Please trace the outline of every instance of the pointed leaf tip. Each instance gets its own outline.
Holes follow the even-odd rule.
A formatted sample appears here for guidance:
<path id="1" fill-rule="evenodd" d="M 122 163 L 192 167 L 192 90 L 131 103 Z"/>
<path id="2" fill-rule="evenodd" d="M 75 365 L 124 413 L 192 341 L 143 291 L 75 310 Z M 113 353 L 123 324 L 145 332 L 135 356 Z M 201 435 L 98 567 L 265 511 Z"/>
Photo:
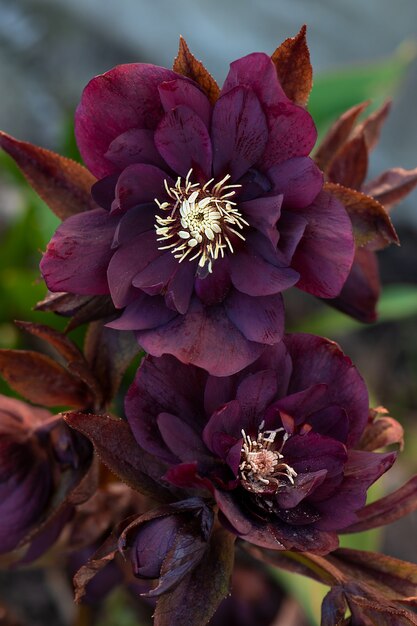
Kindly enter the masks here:
<path id="1" fill-rule="evenodd" d="M 32 187 L 55 214 L 61 219 L 65 219 L 70 216 L 90 209 L 97 208 L 91 197 L 90 190 L 96 179 L 85 167 L 74 161 L 44 148 L 39 147 L 27 142 L 20 141 L 9 135 L 0 131 L 0 145 L 14 160 Z"/>
<path id="2" fill-rule="evenodd" d="M 201 61 L 197 60 L 191 52 L 184 38 L 180 35 L 179 48 L 178 53 L 173 64 L 173 70 L 178 73 L 196 82 L 206 94 L 211 104 L 214 104 L 219 97 L 220 89 L 215 80 L 205 67 Z"/>
<path id="3" fill-rule="evenodd" d="M 294 37 L 286 39 L 275 51 L 270 57 L 275 65 L 280 82 L 288 98 L 298 105 L 304 106 L 307 104 L 312 87 L 313 74 L 310 59 L 310 55 L 306 37 L 307 27 L 303 25 L 298 34 Z"/>

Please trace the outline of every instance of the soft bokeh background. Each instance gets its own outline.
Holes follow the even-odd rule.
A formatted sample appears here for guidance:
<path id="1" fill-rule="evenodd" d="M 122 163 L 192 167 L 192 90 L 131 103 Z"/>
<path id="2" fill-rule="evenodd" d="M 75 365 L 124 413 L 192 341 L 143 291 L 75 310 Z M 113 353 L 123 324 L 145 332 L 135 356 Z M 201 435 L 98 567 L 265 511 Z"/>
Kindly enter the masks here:
<path id="1" fill-rule="evenodd" d="M 231 60 L 253 51 L 272 52 L 282 40 L 297 33 L 302 23 L 307 23 L 311 55 L 316 78 L 310 106 L 321 133 L 342 110 L 369 97 L 377 104 L 391 94 L 394 98 L 393 110 L 371 164 L 371 175 L 393 166 L 417 167 L 417 1 L 409 0 L 299 0 L 0 0 L 0 128 L 16 136 L 76 157 L 72 131 L 73 113 L 85 84 L 94 75 L 122 62 L 143 61 L 170 66 L 177 50 L 179 33 L 184 36 L 195 55 L 201 59 L 219 82 L 223 80 Z M 397 467 L 384 481 L 384 489 L 394 489 L 416 469 L 417 420 L 417 192 L 413 193 L 393 214 L 403 246 L 380 254 L 383 280 L 386 286 L 380 308 L 380 322 L 371 328 L 361 326 L 309 297 L 290 296 L 291 328 L 325 335 L 338 341 L 362 371 L 370 387 L 374 404 L 384 404 L 407 428 L 406 448 Z M 0 157 L 0 347 L 29 347 L 28 338 L 20 335 L 12 325 L 12 319 L 32 319 L 63 327 L 62 320 L 29 311 L 45 293 L 37 268 L 41 253 L 58 221 L 28 188 L 8 158 L 3 153 Z M 0 576 L 0 601 L 10 598 L 32 626 L 69 624 L 72 617 L 71 601 L 56 571 L 53 576 L 30 573 Z M 379 542 L 385 552 L 417 562 L 417 516 L 410 516 L 379 536 L 372 534 L 354 540 L 353 546 L 374 549 Z M 285 575 L 281 579 L 303 603 L 312 624 L 316 624 L 323 590 Z M 111 601 L 109 626 L 135 623 L 117 599 Z"/>

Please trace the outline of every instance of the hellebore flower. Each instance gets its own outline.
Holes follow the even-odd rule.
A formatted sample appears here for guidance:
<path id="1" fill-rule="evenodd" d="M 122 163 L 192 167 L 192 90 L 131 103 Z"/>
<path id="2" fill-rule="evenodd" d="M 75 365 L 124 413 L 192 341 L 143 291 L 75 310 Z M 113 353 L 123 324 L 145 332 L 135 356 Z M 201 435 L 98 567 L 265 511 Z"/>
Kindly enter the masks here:
<path id="1" fill-rule="evenodd" d="M 362 378 L 350 361 L 333 342 L 313 335 L 296 334 L 285 336 L 282 343 L 268 348 L 256 362 L 236 375 L 220 378 L 211 376 L 199 368 L 182 365 L 169 355 L 157 359 L 146 357 L 126 398 L 126 414 L 133 433 L 140 446 L 166 464 L 165 480 L 189 492 L 211 494 L 219 509 L 219 519 L 230 531 L 250 542 L 266 548 L 305 551 L 324 554 L 334 550 L 338 544 L 337 533 L 357 520 L 357 512 L 365 506 L 367 488 L 393 464 L 395 453 L 380 454 L 356 449 L 368 421 L 368 394 Z"/>
<path id="2" fill-rule="evenodd" d="M 85 467 L 91 455 L 91 445 L 77 433 L 73 433 L 61 419 L 53 417 L 47 410 L 34 407 L 16 399 L 0 396 L 0 554 L 10 551 L 33 536 L 33 531 L 37 530 L 48 518 L 48 513 L 56 515 L 58 500 L 51 509 L 52 498 L 60 485 L 62 476 L 66 473 L 66 489 L 67 493 L 76 483 L 80 473 L 85 473 Z M 60 528 L 55 523 L 50 530 L 50 537 L 53 541 Z M 48 538 L 46 533 L 41 542 L 47 547 Z M 61 515 L 60 520 L 65 524 L 66 517 Z"/>
<path id="3" fill-rule="evenodd" d="M 316 141 L 316 129 L 309 113 L 287 97 L 279 81 L 276 66 L 268 55 L 257 52 L 233 62 L 218 99 L 188 77 L 164 68 L 143 64 L 121 65 L 88 83 L 76 114 L 76 136 L 83 159 L 92 174 L 100 179 L 91 190 L 98 207 L 67 218 L 55 233 L 42 260 L 41 269 L 49 290 L 84 295 L 110 295 L 115 306 L 123 312 L 110 326 L 122 330 L 135 330 L 139 344 L 152 355 L 173 354 L 182 362 L 195 364 L 219 376 L 233 374 L 257 359 L 266 347 L 280 342 L 283 332 L 282 291 L 294 285 L 319 297 L 332 298 L 339 294 L 351 267 L 354 251 L 351 223 L 344 207 L 332 194 L 322 190 L 323 174 L 308 156 Z"/>

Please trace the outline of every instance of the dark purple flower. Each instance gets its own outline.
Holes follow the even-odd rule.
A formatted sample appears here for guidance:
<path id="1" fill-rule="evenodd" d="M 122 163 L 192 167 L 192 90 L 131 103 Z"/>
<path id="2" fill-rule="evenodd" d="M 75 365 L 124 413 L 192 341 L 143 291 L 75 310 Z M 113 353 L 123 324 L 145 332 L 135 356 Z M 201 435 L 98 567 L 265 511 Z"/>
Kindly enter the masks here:
<path id="1" fill-rule="evenodd" d="M 217 378 L 196 367 L 182 365 L 170 356 L 145 359 L 126 398 L 126 412 L 130 426 L 140 446 L 163 461 L 167 467 L 166 480 L 176 486 L 192 492 L 211 494 L 219 508 L 221 520 L 229 530 L 250 542 L 269 548 L 327 553 L 338 546 L 337 533 L 357 520 L 356 512 L 364 506 L 368 487 L 392 465 L 396 453 L 380 454 L 356 449 L 368 420 L 368 394 L 363 380 L 351 362 L 333 342 L 311 335 L 297 334 L 286 336 L 281 344 L 268 348 L 254 364 L 234 376 Z"/>
<path id="2" fill-rule="evenodd" d="M 100 208 L 79 213 L 65 220 L 54 236 L 40 265 L 49 289 L 85 295 L 109 294 L 121 314 L 112 324 L 113 328 L 136 331 L 138 342 L 152 355 L 172 354 L 185 363 L 193 363 L 216 375 L 231 375 L 256 360 L 267 346 L 279 343 L 283 333 L 282 291 L 294 285 L 319 297 L 330 298 L 338 295 L 351 267 L 354 249 L 350 220 L 341 202 L 322 189 L 323 175 L 308 156 L 316 141 L 316 131 L 309 112 L 289 100 L 280 85 L 274 64 L 266 54 L 255 53 L 233 62 L 217 102 L 213 106 L 199 84 L 170 70 L 146 64 L 122 65 L 92 80 L 86 88 L 76 114 L 76 133 L 80 151 L 90 171 L 101 180 L 93 186 L 93 196 Z"/>
<path id="3" fill-rule="evenodd" d="M 66 485 L 61 490 L 61 499 L 65 496 L 80 472 L 85 472 L 86 459 L 91 455 L 91 446 L 77 433 L 73 433 L 61 419 L 53 417 L 47 410 L 34 407 L 16 399 L 0 396 L 0 553 L 11 551 L 26 540 L 47 521 L 48 514 L 57 513 L 57 506 L 61 503 L 58 496 L 53 507 L 52 501 L 65 473 Z M 39 545 L 32 547 L 36 553 L 45 549 L 57 536 L 68 518 L 65 510 L 61 510 L 55 524 L 53 519 L 50 529 L 39 535 Z"/>

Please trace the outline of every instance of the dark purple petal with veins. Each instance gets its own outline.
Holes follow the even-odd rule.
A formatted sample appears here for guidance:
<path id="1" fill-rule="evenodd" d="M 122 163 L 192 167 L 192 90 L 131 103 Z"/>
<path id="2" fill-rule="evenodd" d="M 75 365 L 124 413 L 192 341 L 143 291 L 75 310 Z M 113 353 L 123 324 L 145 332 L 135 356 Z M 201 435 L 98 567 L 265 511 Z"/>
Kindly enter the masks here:
<path id="1" fill-rule="evenodd" d="M 272 183 L 272 192 L 283 195 L 283 206 L 287 208 L 303 208 L 310 205 L 321 191 L 323 184 L 323 174 L 309 157 L 298 157 L 286 160 L 278 165 L 273 165 L 267 174 Z"/>
<path id="2" fill-rule="evenodd" d="M 98 177 L 102 177 L 117 169 L 104 157 L 113 140 L 123 133 L 133 128 L 155 129 L 163 114 L 163 110 L 158 97 L 158 87 L 162 82 L 178 79 L 178 75 L 171 71 L 157 66 L 137 63 L 118 66 L 103 75 L 93 78 L 84 90 L 81 102 L 77 109 L 75 131 L 79 149 L 88 168 Z"/>
<path id="3" fill-rule="evenodd" d="M 139 296 L 134 299 L 131 303 L 127 305 L 123 312 L 118 318 L 111 322 L 107 323 L 107 327 L 119 330 L 146 330 L 155 328 L 167 323 L 179 316 L 177 312 L 166 307 L 164 300 L 162 296 L 152 297 L 144 293 L 139 293 Z"/>
<path id="4" fill-rule="evenodd" d="M 173 109 L 180 105 L 185 106 L 192 110 L 195 114 L 199 116 L 208 129 L 210 125 L 211 113 L 211 107 L 206 95 L 195 85 L 190 82 L 186 82 L 181 78 L 176 78 L 178 79 L 160 84 L 158 89 L 164 111 L 168 113 Z"/>
<path id="5" fill-rule="evenodd" d="M 209 134 L 204 122 L 188 107 L 180 105 L 164 116 L 155 132 L 155 143 L 158 150 L 168 165 L 180 176 L 185 177 L 190 169 L 194 170 L 198 178 L 203 177 L 210 179 L 212 160 L 212 148 Z"/>
<path id="6" fill-rule="evenodd" d="M 213 145 L 213 175 L 220 178 L 229 172 L 233 182 L 237 180 L 244 174 L 260 159 L 266 147 L 268 139 L 268 129 L 266 120 L 260 103 L 254 92 L 244 87 L 236 87 L 218 99 L 213 109 L 212 129 L 211 133 Z"/>
<path id="7" fill-rule="evenodd" d="M 158 247 L 154 230 L 142 233 L 117 249 L 114 253 L 108 266 L 108 282 L 112 299 L 116 307 L 120 308 L 125 306 L 132 301 L 132 281 L 137 274 L 148 266 L 149 263 L 163 254 Z"/>
<path id="8" fill-rule="evenodd" d="M 343 354 L 338 345 L 323 338 L 305 334 L 291 334 L 286 336 L 285 343 L 289 351 L 293 365 L 293 371 L 289 389 L 290 393 L 306 389 L 312 385 L 323 384 L 329 385 L 327 398 L 329 405 L 335 404 L 341 406 L 346 411 L 349 418 L 349 429 L 348 444 L 353 445 L 357 444 L 368 420 L 368 414 L 369 400 L 367 390 L 363 379 L 348 357 Z"/>
<path id="9" fill-rule="evenodd" d="M 250 224 L 271 240 L 274 246 L 276 245 L 280 236 L 277 223 L 281 215 L 281 209 L 283 197 L 281 194 L 267 197 L 259 198 L 241 203 L 240 207 L 247 220 Z"/>
<path id="10" fill-rule="evenodd" d="M 138 163 L 145 164 L 149 164 L 161 168 L 166 168 L 166 164 L 157 150 L 154 141 L 154 133 L 151 129 L 137 128 L 131 128 L 114 139 L 109 146 L 105 156 L 110 162 L 119 168 L 123 169 L 130 165 Z"/>
<path id="11" fill-rule="evenodd" d="M 160 356 L 166 353 L 172 354 L 184 363 L 193 363 L 219 376 L 225 376 L 236 372 L 257 359 L 264 349 L 264 344 L 249 342 L 229 319 L 222 305 L 204 308 L 200 301 L 195 298 L 191 302 L 189 310 L 186 316 L 179 316 L 172 321 L 151 331 L 138 331 L 137 337 L 140 344 L 146 351 L 155 356 Z M 227 346 L 227 359 L 219 349 L 220 345 Z"/>
<path id="12" fill-rule="evenodd" d="M 231 279 L 237 290 L 252 296 L 266 296 L 278 293 L 296 284 L 299 279 L 299 274 L 289 267 L 282 267 L 270 263 L 266 260 L 253 249 L 246 248 L 238 255 L 232 256 L 230 260 Z"/>
<path id="13" fill-rule="evenodd" d="M 118 210 L 125 211 L 138 205 L 153 202 L 155 198 L 161 199 L 165 197 L 166 193 L 164 185 L 165 180 L 171 185 L 173 184 L 172 180 L 164 171 L 153 165 L 141 163 L 136 163 L 125 168 L 119 178 L 116 187 L 116 197 L 113 210 Z"/>
<path id="14" fill-rule="evenodd" d="M 234 88 L 241 85 L 247 86 L 253 90 L 262 104 L 267 109 L 278 102 L 289 102 L 278 80 L 276 69 L 269 56 L 263 53 L 252 53 L 231 63 L 229 72 L 224 83 L 221 93 L 222 96 Z"/>
<path id="15" fill-rule="evenodd" d="M 229 295 L 224 303 L 225 309 L 229 318 L 248 340 L 266 344 L 274 345 L 279 341 L 283 334 L 284 328 L 284 308 L 281 294 L 255 297 L 249 296 L 234 289 Z"/>
<path id="16" fill-rule="evenodd" d="M 80 213 L 70 217 L 61 224 L 50 242 L 40 264 L 40 268 L 45 281 L 51 291 L 65 291 L 72 292 L 82 295 L 98 295 L 110 293 L 107 278 L 107 268 L 112 256 L 111 245 L 117 221 L 103 209 L 97 209 L 83 213 Z"/>
<path id="17" fill-rule="evenodd" d="M 269 119 L 269 136 L 268 145 L 264 153 L 260 162 L 261 167 L 264 171 L 269 170 L 277 164 L 282 163 L 289 159 L 296 157 L 304 157 L 308 156 L 315 144 L 317 137 L 317 132 L 313 121 L 309 113 L 303 108 L 289 102 L 287 103 L 280 103 L 271 108 Z"/>
<path id="18" fill-rule="evenodd" d="M 299 272 L 301 277 L 296 286 L 314 295 L 326 298 L 336 297 L 340 292 L 349 274 L 353 262 L 355 249 L 351 231 L 350 219 L 341 203 L 329 194 L 321 192 L 312 205 L 304 210 L 300 211 L 300 215 L 307 220 L 308 224 L 292 259 L 292 266 Z"/>

